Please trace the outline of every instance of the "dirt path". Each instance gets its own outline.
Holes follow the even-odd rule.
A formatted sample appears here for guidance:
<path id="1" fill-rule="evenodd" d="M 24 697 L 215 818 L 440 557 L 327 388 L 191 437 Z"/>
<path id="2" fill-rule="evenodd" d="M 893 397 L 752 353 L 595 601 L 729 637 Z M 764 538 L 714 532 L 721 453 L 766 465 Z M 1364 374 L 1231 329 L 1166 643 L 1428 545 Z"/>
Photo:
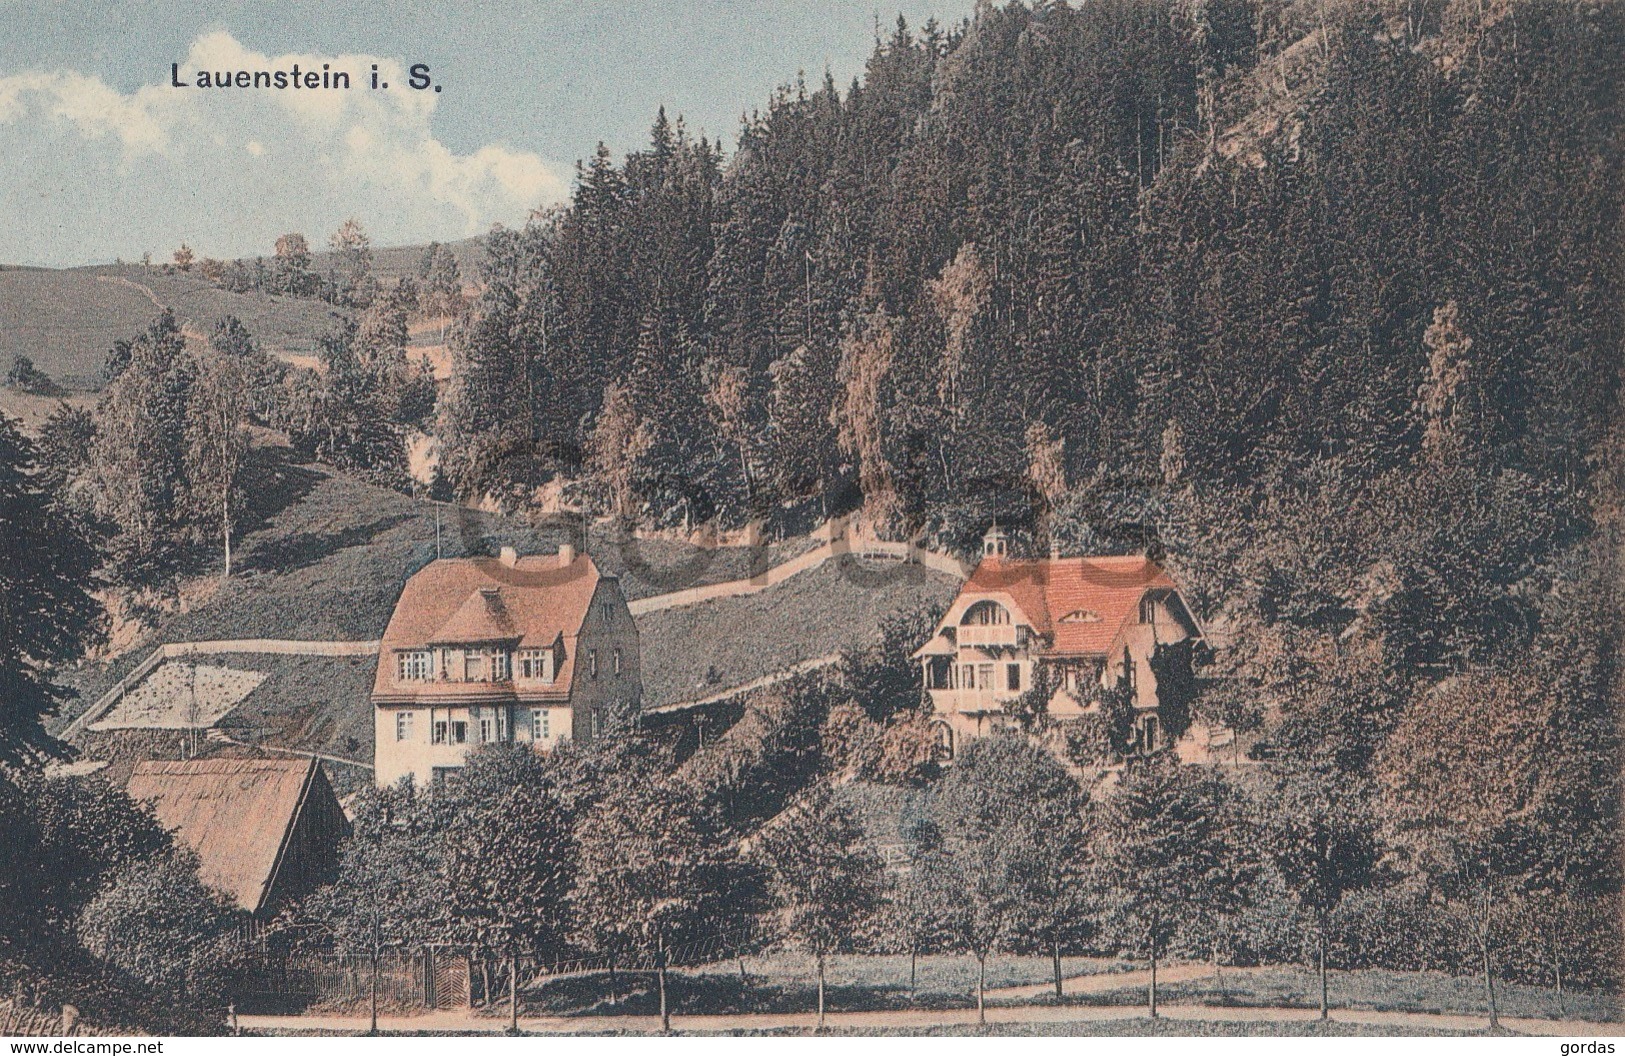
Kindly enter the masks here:
<path id="1" fill-rule="evenodd" d="M 644 714 L 666 714 L 709 705 L 732 699 L 753 691 L 789 680 L 811 671 L 831 666 L 839 661 L 841 654 L 833 653 L 803 661 L 786 668 L 702 697 L 646 709 Z"/>
<path id="2" fill-rule="evenodd" d="M 968 578 L 972 567 L 950 555 L 938 553 L 907 542 L 893 542 L 874 539 L 855 530 L 849 518 L 841 517 L 828 520 L 810 534 L 827 538 L 827 542 L 749 577 L 718 583 L 706 584 L 665 594 L 636 599 L 629 602 L 629 610 L 634 616 L 718 599 L 748 595 L 760 592 L 843 555 L 854 555 L 865 558 L 914 563 L 961 580 Z"/>
<path id="3" fill-rule="evenodd" d="M 1095 994 L 1133 987 L 1145 987 L 1149 985 L 1150 973 L 1149 968 L 1124 971 L 1102 971 L 1063 978 L 1063 994 Z M 1214 973 L 1211 965 L 1198 963 L 1158 966 L 1158 985 L 1187 982 L 1211 977 Z M 988 989 L 987 994 L 988 999 L 1010 1001 L 1025 1001 L 1054 994 L 1053 982 Z M 1242 969 L 1228 968 L 1226 974 L 1240 974 Z"/>
<path id="4" fill-rule="evenodd" d="M 1138 1006 L 1083 1006 L 1015 1005 L 988 1007 L 987 1022 L 995 1024 L 1079 1024 L 1079 1034 L 1088 1034 L 1087 1024 L 1142 1018 L 1145 1010 Z M 931 1010 L 889 1010 L 829 1013 L 826 1026 L 835 1029 L 904 1029 L 977 1024 L 975 1009 Z M 1316 1021 L 1319 1013 L 1313 1009 L 1175 1004 L 1161 1007 L 1163 1018 L 1183 1022 L 1299 1023 Z M 1469 1032 L 1483 1031 L 1487 1024 L 1483 1016 L 1333 1009 L 1331 1020 L 1347 1024 Z M 815 1013 L 674 1015 L 674 1030 L 708 1032 L 816 1027 Z M 581 1017 L 521 1017 L 519 1027 L 526 1033 L 577 1034 L 623 1031 L 658 1032 L 661 1024 L 655 1016 L 585 1016 Z M 506 1030 L 506 1018 L 477 1016 L 464 1012 L 437 1012 L 414 1016 L 380 1016 L 379 1027 L 384 1032 L 424 1032 L 497 1033 Z M 243 1029 L 281 1031 L 364 1032 L 370 1024 L 365 1016 L 250 1016 L 238 1017 Z M 1547 1036 L 1625 1036 L 1625 1024 L 1501 1017 L 1502 1026 L 1517 1033 Z"/>

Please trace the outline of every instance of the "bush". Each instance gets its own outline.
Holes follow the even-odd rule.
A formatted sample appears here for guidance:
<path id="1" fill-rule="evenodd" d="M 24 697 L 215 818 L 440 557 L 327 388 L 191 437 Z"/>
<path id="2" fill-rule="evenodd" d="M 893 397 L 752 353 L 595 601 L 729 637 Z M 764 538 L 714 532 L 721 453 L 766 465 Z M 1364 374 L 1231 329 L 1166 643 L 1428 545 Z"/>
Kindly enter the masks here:
<path id="1" fill-rule="evenodd" d="M 235 935 L 235 913 L 222 896 L 204 886 L 198 876 L 196 861 L 190 854 L 177 852 L 155 862 L 138 865 L 122 872 L 84 907 L 77 925 L 85 949 L 136 982 L 204 1003 L 223 1005 L 242 966 L 242 948 Z"/>
<path id="2" fill-rule="evenodd" d="M 30 357 L 20 355 L 16 355 L 5 376 L 5 386 L 35 395 L 52 396 L 61 395 L 61 390 L 51 378 L 37 368 Z"/>

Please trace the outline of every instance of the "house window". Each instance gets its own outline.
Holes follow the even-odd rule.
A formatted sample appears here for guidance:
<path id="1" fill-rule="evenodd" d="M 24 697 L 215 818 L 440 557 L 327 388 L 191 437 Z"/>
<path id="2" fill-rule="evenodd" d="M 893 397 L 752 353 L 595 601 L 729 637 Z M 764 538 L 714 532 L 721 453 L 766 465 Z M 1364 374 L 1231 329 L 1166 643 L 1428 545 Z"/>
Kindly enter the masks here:
<path id="1" fill-rule="evenodd" d="M 613 603 L 608 600 L 601 602 L 600 608 L 601 622 L 607 627 L 613 622 L 614 608 Z"/>
<path id="2" fill-rule="evenodd" d="M 619 676 L 622 672 L 622 655 L 619 649 L 612 650 L 612 672 L 615 676 Z"/>
<path id="3" fill-rule="evenodd" d="M 988 663 L 978 665 L 977 680 L 977 687 L 982 690 L 992 690 L 994 686 L 994 664 Z"/>
<path id="4" fill-rule="evenodd" d="M 1156 715 L 1147 715 L 1142 717 L 1140 725 L 1140 748 L 1142 752 L 1148 754 L 1156 750 L 1157 745 L 1158 721 Z"/>
<path id="5" fill-rule="evenodd" d="M 499 707 L 496 713 L 496 732 L 497 740 L 501 742 L 505 742 L 509 740 L 509 733 L 506 707 Z"/>
<path id="6" fill-rule="evenodd" d="M 532 736 L 532 741 L 542 741 L 550 738 L 550 709 L 533 709 L 531 714 Z"/>
<path id="7" fill-rule="evenodd" d="M 968 690 L 975 688 L 974 666 L 969 664 L 965 664 L 960 666 L 960 684 L 959 688 Z"/>
<path id="8" fill-rule="evenodd" d="M 519 678 L 525 681 L 553 682 L 551 650 L 527 649 L 518 652 Z"/>
<path id="9" fill-rule="evenodd" d="M 433 724 L 432 741 L 435 744 L 442 744 L 447 743 L 448 735 L 448 722 L 443 721 L 437 721 Z"/>
<path id="10" fill-rule="evenodd" d="M 489 718 L 482 718 L 480 721 L 480 743 L 491 743 L 496 739 L 493 735 L 493 720 Z"/>
<path id="11" fill-rule="evenodd" d="M 1141 598 L 1139 607 L 1140 611 L 1140 622 L 1150 624 L 1155 622 L 1156 606 L 1156 599 L 1151 594 L 1146 594 Z"/>
<path id="12" fill-rule="evenodd" d="M 413 720 L 413 713 L 408 711 L 396 712 L 395 730 L 397 743 L 410 740 L 412 732 Z"/>
<path id="13" fill-rule="evenodd" d="M 482 673 L 482 658 L 478 652 L 471 650 L 464 653 L 464 665 L 463 680 L 471 682 L 480 680 Z"/>
<path id="14" fill-rule="evenodd" d="M 457 744 L 463 744 L 467 742 L 467 721 L 454 721 L 450 723 L 450 743 Z"/>
<path id="15" fill-rule="evenodd" d="M 1012 663 L 1007 665 L 1007 689 L 1011 691 L 1019 691 L 1021 688 L 1021 668 L 1019 664 Z"/>
<path id="16" fill-rule="evenodd" d="M 509 681 L 511 677 L 511 657 L 506 651 L 496 651 L 491 654 L 491 681 Z"/>
<path id="17" fill-rule="evenodd" d="M 1136 687 L 1136 674 L 1135 665 L 1126 647 L 1123 656 L 1123 683 L 1126 690 L 1133 691 Z"/>
<path id="18" fill-rule="evenodd" d="M 591 735 L 595 737 L 601 734 L 602 730 L 602 717 L 601 712 L 597 709 L 593 709 L 590 713 L 590 729 Z"/>
<path id="19" fill-rule="evenodd" d="M 427 651 L 412 650 L 400 652 L 397 656 L 398 681 L 427 681 L 432 675 L 432 660 L 431 653 Z"/>
<path id="20" fill-rule="evenodd" d="M 589 649 L 587 653 L 589 677 L 595 680 L 598 676 L 598 665 L 597 661 L 596 650 Z"/>
<path id="21" fill-rule="evenodd" d="M 961 620 L 961 625 L 976 626 L 986 626 L 1007 625 L 1012 622 L 1010 611 L 996 602 L 985 600 L 975 603 L 967 609 Z"/>

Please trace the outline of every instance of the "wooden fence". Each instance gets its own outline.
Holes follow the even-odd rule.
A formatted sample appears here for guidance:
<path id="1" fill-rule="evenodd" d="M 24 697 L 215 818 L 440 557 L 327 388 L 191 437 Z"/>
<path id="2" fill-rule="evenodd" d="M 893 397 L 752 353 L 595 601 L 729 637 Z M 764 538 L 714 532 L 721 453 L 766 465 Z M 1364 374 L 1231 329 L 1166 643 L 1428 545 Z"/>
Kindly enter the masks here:
<path id="1" fill-rule="evenodd" d="M 266 955 L 255 959 L 245 973 L 239 992 L 240 1003 L 244 1009 L 321 1006 L 348 1007 L 370 1002 L 373 984 L 373 959 L 367 954 L 297 954 L 289 956 Z M 382 951 L 377 964 L 377 988 L 380 1007 L 394 1011 L 469 1007 L 471 974 L 467 957 L 459 951 L 435 947 L 409 949 L 389 948 Z"/>

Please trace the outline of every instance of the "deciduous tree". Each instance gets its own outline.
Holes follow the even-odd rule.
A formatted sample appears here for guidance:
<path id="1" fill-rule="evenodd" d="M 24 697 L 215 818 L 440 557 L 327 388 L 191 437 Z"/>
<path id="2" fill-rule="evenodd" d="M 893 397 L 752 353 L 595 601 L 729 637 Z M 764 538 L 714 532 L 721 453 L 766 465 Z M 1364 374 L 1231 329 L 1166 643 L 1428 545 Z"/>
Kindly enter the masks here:
<path id="1" fill-rule="evenodd" d="M 767 895 L 772 899 L 779 928 L 789 943 L 814 955 L 818 970 L 818 1028 L 825 1025 L 827 958 L 835 953 L 854 952 L 875 924 L 875 916 L 883 901 L 881 862 L 850 813 L 833 801 L 827 786 L 816 785 L 753 837 L 748 857 L 765 871 Z"/>

